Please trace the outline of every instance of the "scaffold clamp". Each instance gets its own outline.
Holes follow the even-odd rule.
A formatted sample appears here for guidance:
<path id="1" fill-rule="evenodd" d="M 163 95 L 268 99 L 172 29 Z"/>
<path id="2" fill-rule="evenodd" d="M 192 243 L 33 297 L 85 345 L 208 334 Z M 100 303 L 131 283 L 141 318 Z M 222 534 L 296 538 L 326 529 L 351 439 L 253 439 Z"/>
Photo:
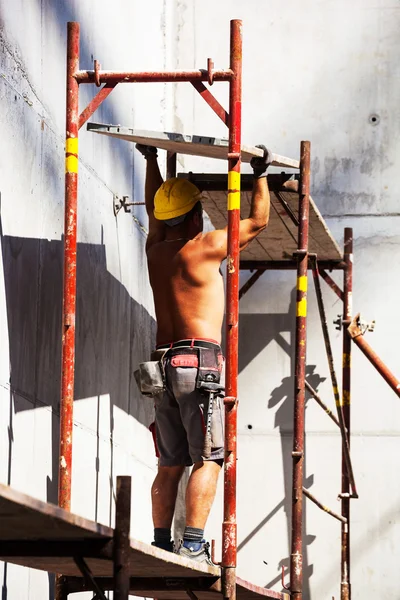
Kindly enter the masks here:
<path id="1" fill-rule="evenodd" d="M 375 320 L 368 322 L 362 318 L 360 313 L 357 313 L 354 318 L 350 322 L 348 328 L 348 332 L 351 338 L 355 338 L 359 336 L 363 336 L 368 331 L 373 333 L 375 326 Z"/>
<path id="2" fill-rule="evenodd" d="M 143 202 L 128 202 L 129 198 L 129 196 L 124 196 L 120 198 L 115 194 L 114 193 L 113 200 L 113 208 L 114 216 L 117 216 L 120 210 L 123 209 L 125 213 L 131 213 L 131 209 L 127 207 L 131 206 L 142 205 L 146 204 Z"/>
<path id="3" fill-rule="evenodd" d="M 361 317 L 361 314 L 358 314 L 356 318 L 357 318 L 357 324 L 361 331 L 363 336 L 367 331 L 370 332 L 374 332 L 375 326 L 375 320 L 373 320 L 369 322 L 365 320 Z"/>
<path id="4" fill-rule="evenodd" d="M 341 331 L 343 323 L 343 319 L 341 314 L 340 314 L 336 317 L 339 317 L 335 320 L 333 320 L 333 324 L 335 325 L 335 329 L 339 331 Z"/>

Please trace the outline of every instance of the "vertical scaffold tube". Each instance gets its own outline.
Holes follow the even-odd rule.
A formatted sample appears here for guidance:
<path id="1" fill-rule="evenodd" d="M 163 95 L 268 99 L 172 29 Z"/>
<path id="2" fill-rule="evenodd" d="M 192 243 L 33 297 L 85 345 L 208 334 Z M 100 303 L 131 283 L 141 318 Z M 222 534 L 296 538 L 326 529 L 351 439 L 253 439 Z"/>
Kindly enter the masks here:
<path id="1" fill-rule="evenodd" d="M 306 363 L 307 285 L 309 215 L 310 173 L 310 142 L 301 142 L 300 165 L 299 216 L 297 266 L 296 336 L 295 341 L 295 386 L 294 409 L 293 444 L 292 515 L 292 528 L 290 571 L 290 587 L 293 600 L 302 600 L 303 573 L 302 564 L 303 553 L 302 548 L 303 478 L 304 452 L 305 381 Z"/>
<path id="2" fill-rule="evenodd" d="M 230 83 L 229 119 L 228 190 L 228 241 L 226 319 L 226 387 L 225 410 L 225 452 L 224 475 L 224 515 L 222 535 L 222 589 L 224 598 L 235 600 L 236 594 L 236 557 L 237 553 L 236 520 L 236 468 L 237 446 L 237 393 L 238 359 L 239 267 L 240 186 L 241 116 L 242 33 L 242 24 L 240 20 L 232 20 L 231 25 L 230 58 L 230 67 L 233 73 Z"/>
<path id="3" fill-rule="evenodd" d="M 353 247 L 353 233 L 351 228 L 345 228 L 344 233 L 344 258 L 346 266 L 344 273 L 344 284 L 343 291 L 344 295 L 343 312 L 343 342 L 342 385 L 342 397 L 344 424 L 348 433 L 348 443 L 350 448 L 350 401 L 351 367 L 351 339 L 348 334 L 347 329 L 350 324 L 352 315 Z M 342 504 L 342 516 L 347 519 L 347 524 L 342 524 L 341 535 L 341 600 L 351 600 L 350 571 L 350 497 L 343 497 L 341 502 Z M 345 461 L 344 451 L 342 448 L 342 494 L 349 494 L 350 490 L 350 484 Z"/>
<path id="4" fill-rule="evenodd" d="M 62 357 L 60 425 L 59 484 L 58 500 L 60 507 L 70 511 L 71 497 L 72 440 L 73 418 L 75 342 L 76 282 L 77 213 L 78 153 L 78 123 L 79 119 L 78 100 L 78 84 L 74 76 L 79 68 L 79 24 L 74 22 L 68 22 L 67 54 L 67 72 L 65 174 L 65 217 L 64 250 L 63 305 L 62 340 Z"/>

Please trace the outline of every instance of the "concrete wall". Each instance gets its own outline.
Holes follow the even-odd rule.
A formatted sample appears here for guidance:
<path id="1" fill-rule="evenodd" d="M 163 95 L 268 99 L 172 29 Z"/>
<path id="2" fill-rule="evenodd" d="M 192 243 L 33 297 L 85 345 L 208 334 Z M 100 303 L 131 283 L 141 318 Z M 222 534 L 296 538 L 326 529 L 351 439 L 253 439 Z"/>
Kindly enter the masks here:
<path id="1" fill-rule="evenodd" d="M 243 141 L 266 144 L 282 154 L 297 157 L 301 138 L 312 140 L 313 196 L 340 244 L 346 225 L 354 228 L 354 309 L 378 321 L 370 343 L 395 372 L 398 361 L 394 336 L 400 334 L 396 311 L 399 292 L 398 271 L 399 245 L 396 177 L 399 137 L 398 99 L 400 90 L 397 54 L 398 6 L 394 0 L 316 1 L 263 2 L 256 0 L 117 2 L 113 3 L 1 0 L 1 67 L 0 90 L 3 145 L 0 166 L 2 268 L 0 322 L 0 480 L 41 499 L 56 501 L 57 475 L 63 213 L 66 21 L 75 19 L 81 23 L 81 66 L 91 68 L 93 57 L 110 69 L 201 68 L 211 55 L 217 67 L 228 67 L 229 18 L 244 19 Z M 149 491 L 156 466 L 148 427 L 153 411 L 138 397 L 131 374 L 136 364 L 148 354 L 156 327 L 143 252 L 146 218 L 139 206 L 134 209 L 134 217 L 112 214 L 112 193 L 142 198 L 144 164 L 129 144 L 98 138 L 83 131 L 80 140 L 77 350 L 72 511 L 108 524 L 113 520 L 113 487 L 116 474 L 133 474 L 133 536 L 149 542 L 151 535 Z M 280 589 L 280 565 L 288 566 L 289 546 L 295 276 L 291 273 L 266 273 L 241 302 L 238 525 L 239 545 L 239 575 L 255 583 Z M 399 455 L 400 407 L 397 398 L 354 347 L 353 374 L 353 461 L 361 499 L 352 503 L 352 575 L 354 599 L 381 597 L 397 600 L 399 593 Z M 224 136 L 224 127 L 188 84 L 117 87 L 92 120 L 139 127 Z M 311 504 L 306 504 L 305 599 L 339 598 L 340 525 Z M 337 495 L 340 490 L 340 439 L 333 425 L 310 399 L 306 411 L 307 432 L 306 485 L 327 504 L 338 511 Z M 52 580 L 44 574 L 8 565 L 2 572 L 3 597 L 36 599 L 51 595 Z M 332 396 L 311 281 L 308 379 L 329 403 Z M 180 158 L 179 170 L 225 171 L 227 165 L 196 158 Z M 207 535 L 220 540 L 221 497 L 219 493 L 209 524 Z M 323 283 L 329 322 L 341 311 L 340 302 Z M 332 341 L 339 369 L 342 336 L 332 328 Z M 215 95 L 226 104 L 226 85 L 213 86 Z M 94 91 L 87 85 L 81 93 L 82 108 Z"/>

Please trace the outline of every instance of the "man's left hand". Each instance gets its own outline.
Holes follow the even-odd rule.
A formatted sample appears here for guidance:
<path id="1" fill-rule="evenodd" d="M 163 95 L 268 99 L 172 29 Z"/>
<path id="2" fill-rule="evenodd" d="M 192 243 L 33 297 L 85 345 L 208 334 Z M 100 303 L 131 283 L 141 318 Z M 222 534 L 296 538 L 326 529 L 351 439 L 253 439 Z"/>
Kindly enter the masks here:
<path id="1" fill-rule="evenodd" d="M 136 144 L 136 149 L 143 155 L 146 160 L 150 157 L 153 156 L 157 158 L 158 154 L 157 148 L 155 147 L 142 144 Z"/>
<path id="2" fill-rule="evenodd" d="M 267 176 L 266 172 L 273 160 L 273 156 L 272 152 L 263 145 L 258 145 L 255 147 L 262 149 L 264 153 L 260 158 L 255 156 L 251 159 L 250 164 L 253 170 L 254 177 L 257 178 L 265 177 Z"/>

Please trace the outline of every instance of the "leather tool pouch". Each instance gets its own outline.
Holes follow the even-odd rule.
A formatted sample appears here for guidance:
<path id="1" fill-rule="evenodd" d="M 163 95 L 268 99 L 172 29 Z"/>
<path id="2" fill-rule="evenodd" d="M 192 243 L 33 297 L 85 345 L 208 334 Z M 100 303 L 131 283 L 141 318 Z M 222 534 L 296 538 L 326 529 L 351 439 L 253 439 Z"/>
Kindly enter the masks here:
<path id="1" fill-rule="evenodd" d="M 143 395 L 153 397 L 161 393 L 165 390 L 165 373 L 163 363 L 163 358 L 167 350 L 156 350 L 151 355 L 151 361 L 143 362 L 139 364 L 139 369 L 135 371 L 134 375 L 139 388 Z"/>
<path id="2" fill-rule="evenodd" d="M 210 348 L 198 348 L 199 358 L 198 376 L 197 378 L 196 387 L 205 392 L 213 391 L 217 395 L 224 390 L 224 386 L 220 384 L 222 364 L 219 360 L 219 355 L 216 349 Z"/>

